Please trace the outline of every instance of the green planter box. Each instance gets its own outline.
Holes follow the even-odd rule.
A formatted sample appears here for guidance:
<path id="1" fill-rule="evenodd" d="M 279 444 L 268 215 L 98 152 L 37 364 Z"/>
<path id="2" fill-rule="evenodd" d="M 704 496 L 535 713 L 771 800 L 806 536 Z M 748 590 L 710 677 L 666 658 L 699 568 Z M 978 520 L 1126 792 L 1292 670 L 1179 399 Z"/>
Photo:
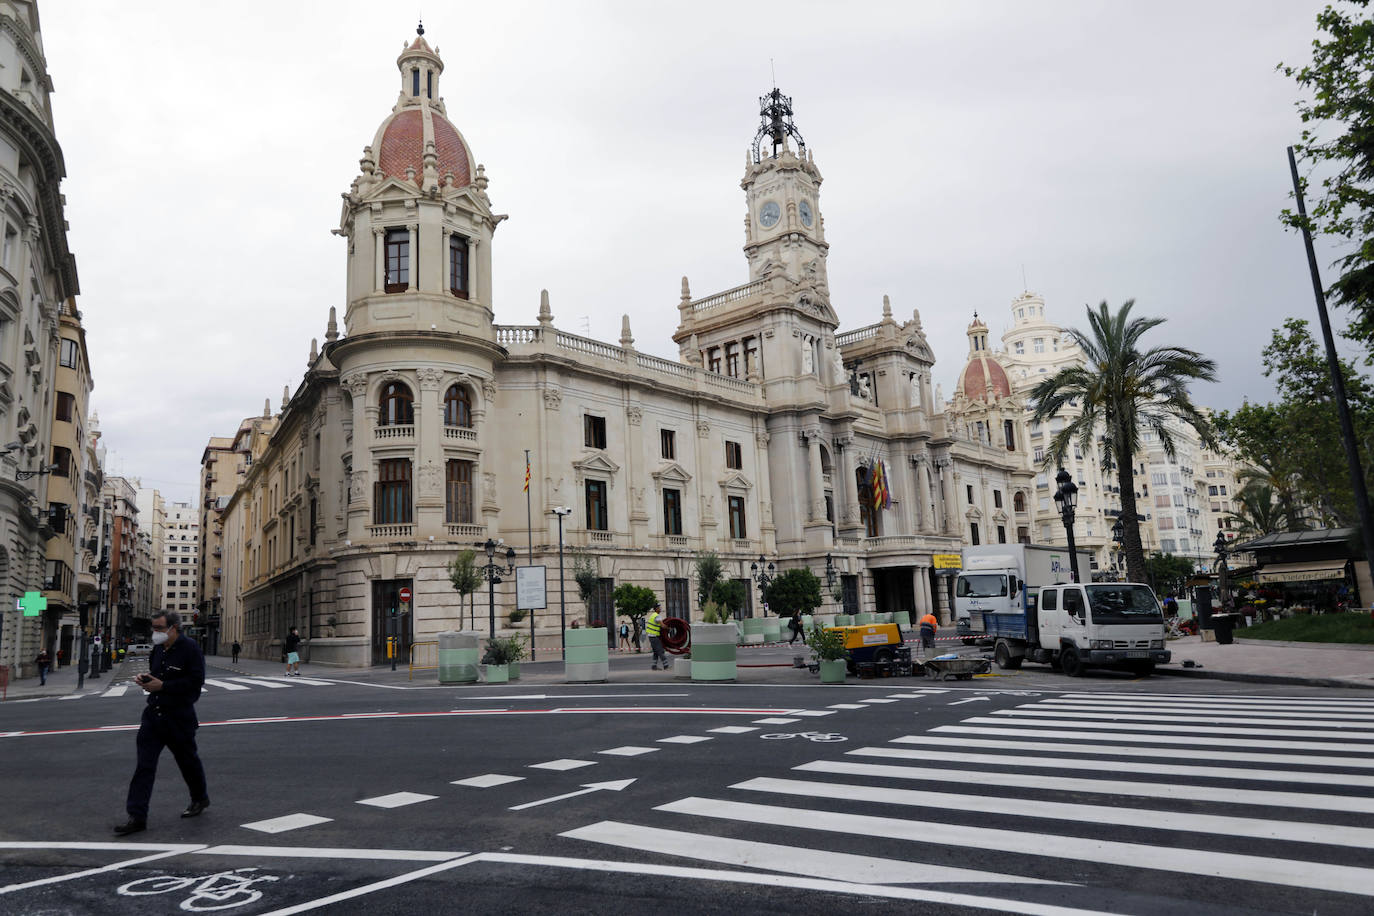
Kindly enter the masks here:
<path id="1" fill-rule="evenodd" d="M 520 662 L 516 661 L 508 664 L 509 674 L 509 680 L 518 680 L 520 676 Z"/>
<path id="2" fill-rule="evenodd" d="M 510 680 L 509 665 L 493 665 L 489 664 L 485 666 L 487 684 L 506 683 Z"/>
<path id="3" fill-rule="evenodd" d="M 818 666 L 821 684 L 831 684 L 844 683 L 846 675 L 847 662 L 843 659 L 827 661 L 821 661 Z"/>
<path id="4" fill-rule="evenodd" d="M 742 621 L 744 634 L 743 643 L 751 645 L 761 644 L 765 642 L 766 622 L 764 618 L 747 618 Z"/>
<path id="5" fill-rule="evenodd" d="M 855 624 L 854 617 L 850 615 L 835 615 L 833 625 L 836 626 L 847 626 Z"/>
<path id="6" fill-rule="evenodd" d="M 853 621 L 855 625 L 866 625 L 875 623 L 877 615 L 872 613 L 861 613 L 854 616 Z"/>
<path id="7" fill-rule="evenodd" d="M 691 677 L 693 681 L 707 681 L 716 682 L 737 680 L 737 647 L 735 641 L 735 628 L 733 624 L 693 624 L 692 629 L 692 656 L 690 660 Z"/>
<path id="8" fill-rule="evenodd" d="M 570 683 L 607 682 L 609 670 L 607 634 L 606 627 L 565 629 L 565 680 Z"/>
<path id="9" fill-rule="evenodd" d="M 474 631 L 450 632 L 439 633 L 438 640 L 438 678 L 441 685 L 478 683 L 480 677 L 479 658 L 479 635 Z"/>
<path id="10" fill-rule="evenodd" d="M 894 612 L 892 615 L 892 622 L 897 624 L 904 629 L 908 628 L 912 625 L 909 612 Z"/>

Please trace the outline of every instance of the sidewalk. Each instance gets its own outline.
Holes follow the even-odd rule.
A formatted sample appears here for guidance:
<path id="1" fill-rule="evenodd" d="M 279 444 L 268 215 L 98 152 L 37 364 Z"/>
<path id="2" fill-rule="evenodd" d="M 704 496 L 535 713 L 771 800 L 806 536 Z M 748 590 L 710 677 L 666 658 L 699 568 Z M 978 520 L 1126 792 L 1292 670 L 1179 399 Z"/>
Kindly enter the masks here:
<path id="1" fill-rule="evenodd" d="M 1277 642 L 1237 638 L 1233 644 L 1224 645 L 1211 641 L 1203 642 L 1198 635 L 1168 641 L 1167 646 L 1172 652 L 1172 663 L 1156 668 L 1158 674 L 1267 683 L 1281 683 L 1321 686 L 1374 688 L 1374 645 L 1360 646 Z M 1198 667 L 1183 667 L 1189 660 Z"/>

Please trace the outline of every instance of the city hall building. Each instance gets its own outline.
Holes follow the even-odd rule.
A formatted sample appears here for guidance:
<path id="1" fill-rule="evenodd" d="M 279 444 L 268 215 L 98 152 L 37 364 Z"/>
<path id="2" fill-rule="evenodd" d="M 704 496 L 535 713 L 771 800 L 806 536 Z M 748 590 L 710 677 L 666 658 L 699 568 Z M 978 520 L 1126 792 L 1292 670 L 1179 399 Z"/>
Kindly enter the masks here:
<path id="1" fill-rule="evenodd" d="M 932 560 L 966 542 L 1010 540 L 1029 525 L 1030 474 L 1020 435 L 978 436 L 932 395 L 933 355 L 917 314 L 898 320 L 885 301 L 880 320 L 845 332 L 828 282 L 820 171 L 792 122 L 791 102 L 775 89 L 761 100 L 761 122 L 742 181 L 747 236 L 741 286 L 699 297 L 681 280 L 676 362 L 637 350 L 626 317 L 619 342 L 596 341 L 558 328 L 546 297 L 532 323 L 512 327 L 493 323 L 492 251 L 502 217 L 493 212 L 485 170 L 446 113 L 439 86 L 444 64 L 420 32 L 398 58 L 400 96 L 366 148 L 344 199 L 339 233 L 346 243 L 347 296 L 341 323 L 332 310 L 322 346 L 311 341 L 309 369 L 276 415 L 243 440 L 231 496 L 211 463 L 204 467 L 202 501 L 216 548 L 205 559 L 221 648 L 237 638 L 249 655 L 274 657 L 289 626 L 299 626 L 314 663 L 363 664 L 384 661 L 387 616 L 397 608 L 403 644 L 472 622 L 445 569 L 459 551 L 491 539 L 519 548 L 519 566 L 526 558 L 525 455 L 529 449 L 534 564 L 548 567 L 548 607 L 535 613 L 536 648 L 556 649 L 559 624 L 559 506 L 572 508 L 562 527 L 563 544 L 583 549 L 597 562 L 600 589 L 584 606 L 566 563 L 568 620 L 612 623 L 611 589 L 625 582 L 651 587 L 671 615 L 696 616 L 694 562 L 699 551 L 714 550 L 731 577 L 747 580 L 760 555 L 781 570 L 807 566 L 825 581 L 828 557 L 839 602 L 850 610 L 943 611 L 948 594 Z M 496 588 L 498 628 L 507 629 L 515 601 L 513 575 Z M 486 584 L 477 592 L 477 629 L 486 631 Z M 762 614 L 753 584 L 744 614 Z"/>

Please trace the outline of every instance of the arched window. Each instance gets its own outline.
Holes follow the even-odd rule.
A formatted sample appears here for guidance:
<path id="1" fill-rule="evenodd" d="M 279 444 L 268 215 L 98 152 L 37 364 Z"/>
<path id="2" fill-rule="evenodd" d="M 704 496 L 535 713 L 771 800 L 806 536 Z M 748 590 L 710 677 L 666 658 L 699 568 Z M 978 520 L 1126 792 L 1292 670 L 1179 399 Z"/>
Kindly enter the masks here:
<path id="1" fill-rule="evenodd" d="M 444 402 L 444 426 L 469 428 L 473 427 L 471 394 L 464 385 L 454 384 L 446 392 Z"/>
<path id="2" fill-rule="evenodd" d="M 1014 493 L 1013 502 L 1014 511 L 1018 513 L 1023 513 L 1026 511 L 1025 502 L 1025 496 L 1023 492 L 1018 491 Z"/>
<path id="3" fill-rule="evenodd" d="M 402 383 L 393 381 L 385 384 L 381 390 L 378 426 L 414 425 L 413 397 L 409 388 Z"/>

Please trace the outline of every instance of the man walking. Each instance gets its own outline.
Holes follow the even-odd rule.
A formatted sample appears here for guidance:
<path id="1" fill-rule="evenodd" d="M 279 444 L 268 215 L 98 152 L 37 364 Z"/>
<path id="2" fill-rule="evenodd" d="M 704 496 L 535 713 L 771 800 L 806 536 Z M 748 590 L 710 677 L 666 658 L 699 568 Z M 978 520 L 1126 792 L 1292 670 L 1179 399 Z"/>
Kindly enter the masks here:
<path id="1" fill-rule="evenodd" d="M 46 648 L 41 648 L 35 660 L 40 678 L 40 686 L 45 685 L 47 676 L 51 667 L 51 658 Z"/>
<path id="2" fill-rule="evenodd" d="M 661 636 L 661 628 L 663 618 L 660 605 L 656 602 L 646 622 L 646 630 L 653 655 L 652 670 L 659 670 L 660 666 L 665 670 L 671 667 L 663 647 Z"/>
<path id="3" fill-rule="evenodd" d="M 287 676 L 300 676 L 299 665 L 300 659 L 298 650 L 301 640 L 296 627 L 291 627 L 284 644 L 286 654 Z"/>
<path id="4" fill-rule="evenodd" d="M 922 651 L 933 649 L 935 636 L 938 626 L 937 618 L 932 613 L 927 613 L 919 620 L 919 627 Z"/>
<path id="5" fill-rule="evenodd" d="M 231 648 L 232 656 L 232 663 L 237 665 L 241 649 L 241 645 L 236 639 L 232 644 Z"/>
<path id="6" fill-rule="evenodd" d="M 202 692 L 205 672 L 202 652 L 193 639 L 179 634 L 180 620 L 178 613 L 168 611 L 157 614 L 152 620 L 154 647 L 149 659 L 149 671 L 135 679 L 148 696 L 137 737 L 137 765 L 130 783 L 126 805 L 128 821 L 114 827 L 114 834 L 124 836 L 144 830 L 159 757 L 164 747 L 171 750 L 190 794 L 190 803 L 181 816 L 185 818 L 197 816 L 210 806 L 205 775 L 194 738 L 199 723 L 193 706 Z"/>

